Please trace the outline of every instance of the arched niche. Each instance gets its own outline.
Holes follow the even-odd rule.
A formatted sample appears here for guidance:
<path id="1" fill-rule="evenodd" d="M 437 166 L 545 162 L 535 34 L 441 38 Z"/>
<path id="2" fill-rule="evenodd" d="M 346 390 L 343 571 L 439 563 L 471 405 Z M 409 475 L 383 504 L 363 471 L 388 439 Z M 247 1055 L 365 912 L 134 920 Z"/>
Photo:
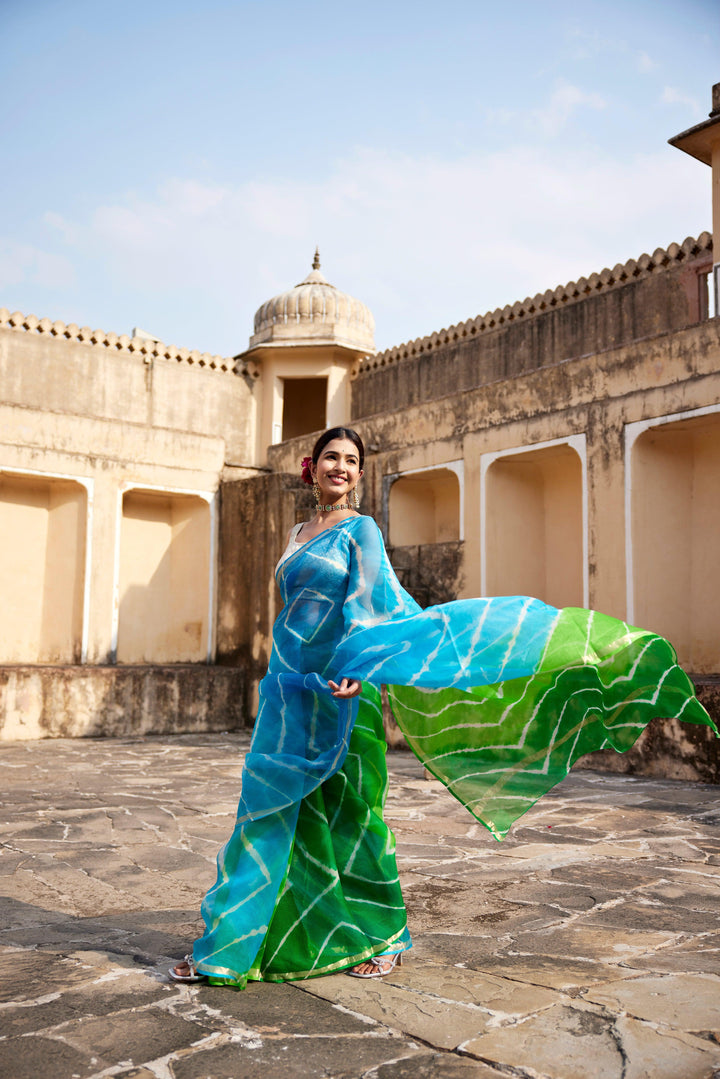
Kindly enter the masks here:
<path id="1" fill-rule="evenodd" d="M 461 538 L 461 492 L 459 478 L 455 470 L 445 467 L 439 467 L 401 474 L 390 485 L 388 509 L 389 542 L 392 547 L 439 543 L 456 541 Z"/>
<path id="2" fill-rule="evenodd" d="M 206 499 L 189 494 L 132 488 L 122 495 L 117 592 L 118 601 L 116 658 L 119 663 L 153 663 L 204 662 L 208 657 L 211 630 L 210 615 L 212 552 L 211 507 Z"/>
<path id="3" fill-rule="evenodd" d="M 584 440 L 577 437 L 572 441 L 559 441 L 522 450 L 504 452 L 489 456 L 483 471 L 483 592 L 488 595 L 531 595 L 557 607 L 587 605 L 586 541 L 584 483 Z"/>
<path id="4" fill-rule="evenodd" d="M 0 534 L 3 539 L 0 566 L 0 662 L 8 664 L 72 664 L 82 660 L 88 493 L 84 485 L 71 479 L 31 473 L 1 472 L 0 477 Z"/>
<path id="5" fill-rule="evenodd" d="M 629 558 L 631 620 L 666 636 L 675 646 L 682 664 L 695 673 L 716 673 L 720 665 L 720 411 L 709 411 L 689 417 L 634 426 L 629 444 L 627 490 L 631 530 Z"/>

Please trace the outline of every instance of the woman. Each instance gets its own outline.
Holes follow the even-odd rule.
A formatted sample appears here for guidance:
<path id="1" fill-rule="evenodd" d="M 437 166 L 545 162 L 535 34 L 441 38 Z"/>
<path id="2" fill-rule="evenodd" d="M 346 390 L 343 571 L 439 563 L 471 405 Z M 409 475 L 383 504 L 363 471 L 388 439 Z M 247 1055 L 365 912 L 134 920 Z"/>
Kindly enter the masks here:
<path id="1" fill-rule="evenodd" d="M 381 818 L 387 781 L 379 686 L 387 683 L 394 713 L 416 755 L 499 840 L 539 797 L 562 779 L 581 754 L 610 745 L 621 751 L 630 747 L 652 717 L 675 717 L 712 726 L 666 640 L 583 608 L 559 611 L 527 596 L 464 600 L 422 610 L 397 582 L 375 522 L 357 512 L 357 484 L 363 473 L 364 449 L 359 435 L 348 428 L 325 431 L 303 464 L 303 477 L 314 485 L 317 507 L 313 519 L 292 529 L 276 575 L 285 605 L 274 626 L 270 665 L 260 688 L 260 706 L 242 776 L 242 790 L 235 831 L 218 857 L 218 878 L 201 906 L 206 929 L 190 956 L 169 971 L 173 979 L 245 986 L 247 980 L 293 980 L 343 970 L 358 977 L 383 977 L 411 945 L 397 873 L 393 836 Z"/>

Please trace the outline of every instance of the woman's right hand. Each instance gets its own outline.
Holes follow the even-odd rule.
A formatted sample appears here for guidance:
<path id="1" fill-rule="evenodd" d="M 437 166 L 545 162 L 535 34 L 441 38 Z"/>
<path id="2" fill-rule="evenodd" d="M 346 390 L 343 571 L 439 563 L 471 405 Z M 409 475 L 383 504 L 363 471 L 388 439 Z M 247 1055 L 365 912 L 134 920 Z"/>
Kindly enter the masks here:
<path id="1" fill-rule="evenodd" d="M 353 698 L 359 694 L 361 690 L 361 682 L 353 679 L 342 678 L 339 684 L 329 679 L 327 685 L 331 688 L 333 696 L 343 699 Z"/>

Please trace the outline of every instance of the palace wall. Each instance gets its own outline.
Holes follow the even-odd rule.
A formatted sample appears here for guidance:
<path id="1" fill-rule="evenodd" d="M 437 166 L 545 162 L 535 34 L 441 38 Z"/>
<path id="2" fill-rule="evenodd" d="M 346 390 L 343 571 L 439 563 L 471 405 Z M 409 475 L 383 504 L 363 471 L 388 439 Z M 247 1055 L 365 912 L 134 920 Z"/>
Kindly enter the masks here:
<path id="1" fill-rule="evenodd" d="M 509 318 L 461 345 L 452 330 L 402 349 L 370 358 L 355 375 L 353 421 L 372 451 L 367 458 L 362 509 L 375 517 L 392 544 L 395 511 L 398 535 L 423 535 L 422 546 L 391 546 L 391 556 L 409 590 L 435 597 L 530 593 L 556 606 L 588 606 L 669 636 L 708 709 L 720 720 L 720 568 L 720 318 L 708 319 L 704 291 L 712 257 L 710 236 L 639 261 L 645 266 L 634 280 L 615 285 L 605 272 L 595 283 L 608 294 L 575 296 L 561 309 L 539 310 L 520 325 Z M 608 757 L 603 766 L 706 781 L 720 777 L 718 741 L 701 728 L 667 730 L 659 724 L 631 754 Z M 307 438 L 273 448 L 269 458 L 275 469 L 292 471 L 311 441 Z M 629 316 L 603 329 L 599 312 L 604 302 Z M 444 535 L 431 536 L 439 502 L 443 507 Z M 532 353 L 531 342 L 550 342 L 544 352 Z M 402 484 L 402 498 L 394 500 L 393 489 Z"/>
<path id="2" fill-rule="evenodd" d="M 4 540 L 0 571 L 0 693 L 2 738 L 216 729 L 238 725 L 245 676 L 242 668 L 214 668 L 216 644 L 218 494 L 223 474 L 250 475 L 256 435 L 253 393 L 233 361 L 163 345 L 0 311 L 0 529 Z"/>
<path id="3" fill-rule="evenodd" d="M 379 521 L 400 579 L 423 605 L 482 594 L 531 593 L 557 606 L 588 606 L 658 631 L 671 638 L 704 703 L 720 719 L 720 364 L 720 319 L 707 317 L 707 275 L 713 259 L 711 238 L 693 239 L 357 363 L 351 383 L 351 414 L 368 447 L 361 508 Z M 0 569 L 0 738 L 222 730 L 252 724 L 279 599 L 272 572 L 291 526 L 311 513 L 311 494 L 299 479 L 299 464 L 319 432 L 258 448 L 270 375 L 261 362 L 222 358 L 0 311 L 0 526 L 5 543 Z M 720 778 L 720 753 L 703 729 L 654 726 L 638 749 L 596 765 L 706 781 Z"/>
<path id="4" fill-rule="evenodd" d="M 626 263 L 516 303 L 367 358 L 356 368 L 352 402 L 352 418 L 358 420 L 386 410 L 388 401 L 397 409 L 528 373 L 577 357 L 592 355 L 692 325 L 707 318 L 707 278 L 712 266 L 712 237 L 705 232 L 696 240 L 691 238 Z"/>
<path id="5" fill-rule="evenodd" d="M 217 634 L 217 663 L 229 669 L 238 668 L 245 672 L 242 706 L 245 723 L 251 724 L 257 710 L 257 686 L 267 667 L 270 654 L 272 625 L 282 603 L 273 577 L 275 566 L 285 546 L 287 534 L 297 521 L 309 519 L 313 505 L 310 489 L 300 480 L 299 471 L 294 474 L 275 473 L 224 482 L 221 488 L 219 550 L 219 588 Z"/>

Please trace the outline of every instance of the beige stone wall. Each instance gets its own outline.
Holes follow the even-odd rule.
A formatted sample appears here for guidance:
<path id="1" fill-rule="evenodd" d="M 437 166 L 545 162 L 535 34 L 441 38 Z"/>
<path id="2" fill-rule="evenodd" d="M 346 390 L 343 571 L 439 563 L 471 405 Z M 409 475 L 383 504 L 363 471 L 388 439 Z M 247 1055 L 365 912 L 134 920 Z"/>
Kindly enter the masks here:
<path id="1" fill-rule="evenodd" d="M 48 737 L 122 737 L 160 734 L 231 730 L 245 725 L 246 674 L 240 667 L 156 665 L 100 666 L 0 665 L 0 740 L 31 740 Z"/>
<path id="2" fill-rule="evenodd" d="M 483 460 L 501 453 L 527 454 L 550 443 L 559 443 L 583 436 L 585 443 L 585 480 L 588 604 L 618 617 L 626 617 L 628 596 L 625 506 L 625 441 L 628 424 L 706 407 L 715 408 L 720 399 L 720 320 L 714 319 L 673 334 L 667 334 L 595 356 L 583 357 L 523 376 L 406 409 L 379 414 L 356 424 L 368 443 L 379 448 L 368 462 L 364 482 L 367 510 L 382 518 L 382 476 L 432 467 L 460 458 L 464 460 L 465 595 L 482 595 L 482 573 L 489 552 L 483 549 Z M 289 468 L 302 449 L 302 445 L 285 447 L 275 463 Z M 502 530 L 502 522 L 494 518 L 492 528 Z M 533 534 L 527 536 L 528 546 L 534 543 Z"/>
<path id="3" fill-rule="evenodd" d="M 26 421 L 19 434 L 26 436 L 28 446 L 80 447 L 97 449 L 99 455 L 133 463 L 156 462 L 147 442 L 150 431 L 153 445 L 167 446 L 172 433 L 221 438 L 225 448 L 225 461 L 235 464 L 254 464 L 255 398 L 241 371 L 236 376 L 233 361 L 150 342 L 69 327 L 64 331 L 51 329 L 65 324 L 12 315 L 0 308 L 0 398 L 3 408 L 3 434 L 9 409 L 21 407 Z M 192 468 L 192 461 L 186 465 L 176 457 L 177 468 Z M 62 421 L 75 416 L 74 425 Z"/>
<path id="4" fill-rule="evenodd" d="M 708 318 L 708 275 L 712 266 L 712 236 L 705 232 L 696 240 L 691 238 L 626 263 L 535 296 L 366 358 L 357 368 L 353 390 L 352 416 L 356 420 L 385 411 L 390 401 L 397 409 L 500 381 L 516 378 L 577 356 L 598 354 L 630 343 L 685 328 Z"/>
<path id="5" fill-rule="evenodd" d="M 326 422 L 354 422 L 368 446 L 361 508 L 379 522 L 402 580 L 423 604 L 482 594 L 528 591 L 555 605 L 586 605 L 659 631 L 675 642 L 682 663 L 700 680 L 702 697 L 717 711 L 720 668 L 720 569 L 720 319 L 707 319 L 705 278 L 713 256 L 708 235 L 372 358 L 349 383 L 351 356 L 333 344 L 292 344 L 234 361 L 0 313 L 0 520 L 7 551 L 0 573 L 0 689 L 5 737 L 229 728 L 253 718 L 279 598 L 272 573 L 291 525 L 312 513 L 311 495 L 299 478 L 300 458 L 310 452 L 316 432 L 273 445 L 283 424 L 283 379 L 326 378 Z M 611 765 L 672 775 L 672 759 L 704 780 L 717 776 L 720 762 L 712 741 L 671 732 L 649 735 L 643 748 Z M 295 395 L 303 409 L 316 406 L 311 385 Z"/>
<path id="6" fill-rule="evenodd" d="M 83 603 L 86 560 L 86 530 L 88 491 L 81 483 L 29 475 L 0 474 L 0 534 L 3 539 L 0 566 L 0 636 L 5 662 L 73 663 L 81 661 L 83 649 Z"/>
<path id="7" fill-rule="evenodd" d="M 275 566 L 285 547 L 288 533 L 294 524 L 311 516 L 313 504 L 311 491 L 296 475 L 272 474 L 239 480 L 229 480 L 222 485 L 221 498 L 219 561 L 219 593 L 217 635 L 217 663 L 240 666 L 246 673 L 246 695 L 243 702 L 247 721 L 254 719 L 257 704 L 257 684 L 266 671 L 270 653 L 272 624 L 282 604 L 274 576 Z"/>
<path id="8" fill-rule="evenodd" d="M 214 661 L 216 643 L 218 490 L 226 468 L 236 475 L 254 474 L 256 400 L 250 379 L 235 371 L 234 361 L 166 347 L 159 343 L 125 338 L 0 312 L 0 521 L 6 553 L 0 571 L 0 664 L 4 665 L 4 737 L 35 737 L 50 733 L 96 733 L 104 722 L 117 729 L 106 706 L 109 663 L 164 665 Z M 182 729 L 177 715 L 149 719 L 149 680 L 126 675 L 121 696 L 145 729 Z M 196 688 L 190 696 L 205 705 L 188 706 L 188 730 L 203 725 L 226 728 L 218 697 Z M 40 667 L 51 663 L 63 696 L 51 693 Z M 66 702 L 66 716 L 52 714 L 60 698 Z"/>
<path id="9" fill-rule="evenodd" d="M 479 364 L 473 387 L 462 383 L 455 392 L 439 392 L 465 378 L 470 368 L 457 365 L 457 345 L 434 344 L 434 378 L 411 355 L 395 358 L 392 374 L 374 361 L 355 381 L 354 424 L 372 449 L 365 467 L 363 510 L 374 515 L 387 535 L 399 534 L 407 544 L 406 521 L 393 525 L 393 511 L 422 515 L 422 500 L 413 500 L 421 475 L 439 475 L 452 463 L 462 461 L 462 562 L 450 547 L 433 571 L 438 580 L 458 580 L 458 596 L 528 592 L 556 605 L 586 605 L 661 632 L 674 642 L 681 662 L 697 679 L 702 699 L 717 714 L 720 649 L 718 553 L 720 536 L 720 319 L 700 319 L 702 304 L 689 302 L 707 267 L 708 238 L 687 244 L 683 268 L 678 248 L 633 284 L 625 283 L 614 291 L 626 313 L 674 297 L 669 328 L 666 314 L 647 311 L 636 322 L 636 339 L 626 324 L 623 344 L 569 356 L 536 356 L 536 364 L 491 379 Z M 621 767 L 652 772 L 687 776 L 693 769 L 693 754 L 698 753 L 696 777 L 720 776 L 720 759 L 712 739 L 697 736 L 686 753 L 684 735 L 654 733 Z M 275 448 L 269 459 L 278 470 L 295 468 L 310 439 Z M 563 314 L 582 327 L 589 323 L 583 304 L 596 305 L 595 295 L 585 300 L 574 298 Z M 495 355 L 508 354 L 516 330 L 495 328 Z M 388 485 L 407 477 L 405 500 L 388 498 Z M 388 408 L 395 381 L 408 376 L 397 407 Z M 428 517 L 435 515 L 429 486 L 425 490 Z M 376 402 L 363 416 L 359 402 Z M 577 329 L 566 328 L 567 340 L 576 339 Z M 671 771 L 674 750 L 681 770 Z"/>

